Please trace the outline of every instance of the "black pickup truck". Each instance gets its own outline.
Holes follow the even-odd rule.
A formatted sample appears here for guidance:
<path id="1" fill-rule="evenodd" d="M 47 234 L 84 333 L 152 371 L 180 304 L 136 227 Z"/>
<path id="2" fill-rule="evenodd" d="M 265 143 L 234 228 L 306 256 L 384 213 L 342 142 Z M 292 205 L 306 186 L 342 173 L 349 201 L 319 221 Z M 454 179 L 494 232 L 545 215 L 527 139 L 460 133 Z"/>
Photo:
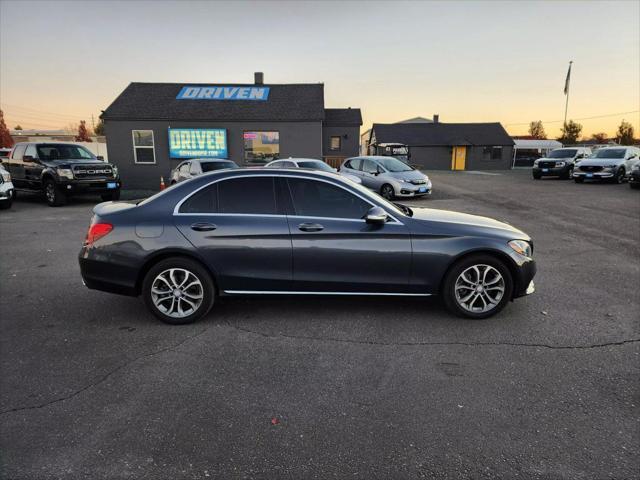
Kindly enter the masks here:
<path id="1" fill-rule="evenodd" d="M 84 194 L 100 195 L 103 201 L 116 200 L 120 198 L 121 181 L 116 166 L 104 162 L 101 157 L 97 157 L 83 146 L 71 143 L 22 142 L 15 145 L 8 159 L 3 159 L 2 163 L 10 173 L 14 186 L 14 191 L 43 192 L 49 206 L 59 206 L 65 204 L 69 196 Z"/>

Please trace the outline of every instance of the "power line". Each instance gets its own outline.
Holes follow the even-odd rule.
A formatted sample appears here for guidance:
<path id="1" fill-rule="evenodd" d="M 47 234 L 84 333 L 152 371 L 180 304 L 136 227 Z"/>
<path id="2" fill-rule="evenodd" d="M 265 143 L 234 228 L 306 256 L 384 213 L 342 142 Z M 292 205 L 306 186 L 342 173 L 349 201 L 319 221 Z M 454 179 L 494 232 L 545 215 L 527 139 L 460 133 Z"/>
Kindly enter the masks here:
<path id="1" fill-rule="evenodd" d="M 586 120 L 602 118 L 608 117 L 612 117 L 630 114 L 636 113 L 640 112 L 640 110 L 633 111 L 623 112 L 618 113 L 586 117 L 571 119 L 572 120 Z M 522 123 L 515 123 L 505 124 L 505 126 L 512 126 L 529 125 L 531 122 L 524 122 Z M 552 123 L 562 123 L 564 120 L 555 120 L 549 121 L 547 120 L 542 122 L 547 124 Z"/>

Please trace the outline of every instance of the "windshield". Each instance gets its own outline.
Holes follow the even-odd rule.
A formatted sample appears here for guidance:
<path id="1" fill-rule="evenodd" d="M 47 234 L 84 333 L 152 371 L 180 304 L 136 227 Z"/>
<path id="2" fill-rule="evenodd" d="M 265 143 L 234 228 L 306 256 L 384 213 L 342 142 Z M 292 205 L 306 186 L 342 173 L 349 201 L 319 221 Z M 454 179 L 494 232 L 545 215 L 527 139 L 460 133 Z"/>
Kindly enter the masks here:
<path id="1" fill-rule="evenodd" d="M 225 169 L 234 169 L 239 167 L 233 162 L 229 161 L 228 162 L 201 162 L 202 173 L 218 170 Z"/>
<path id="2" fill-rule="evenodd" d="M 554 159 L 559 158 L 572 158 L 576 155 L 577 151 L 576 149 L 558 149 L 560 150 L 555 150 L 551 152 L 550 153 L 547 157 L 548 158 Z"/>
<path id="3" fill-rule="evenodd" d="M 621 148 L 620 149 L 614 148 L 609 148 L 603 149 L 597 151 L 591 158 L 615 159 L 624 158 L 626 150 Z"/>
<path id="4" fill-rule="evenodd" d="M 306 161 L 297 161 L 299 168 L 307 168 L 325 171 L 333 172 L 335 170 L 325 163 L 325 162 L 317 160 L 310 160 Z"/>
<path id="5" fill-rule="evenodd" d="M 95 159 L 93 154 L 83 146 L 68 144 L 46 144 L 42 145 L 38 145 L 37 150 L 38 158 L 42 160 L 58 160 L 56 159 L 73 160 L 77 159 L 80 160 L 85 159 L 83 160 Z"/>
<path id="6" fill-rule="evenodd" d="M 388 172 L 404 172 L 413 170 L 413 168 L 397 159 L 392 157 L 386 158 L 376 158 L 376 161 L 385 168 Z"/>

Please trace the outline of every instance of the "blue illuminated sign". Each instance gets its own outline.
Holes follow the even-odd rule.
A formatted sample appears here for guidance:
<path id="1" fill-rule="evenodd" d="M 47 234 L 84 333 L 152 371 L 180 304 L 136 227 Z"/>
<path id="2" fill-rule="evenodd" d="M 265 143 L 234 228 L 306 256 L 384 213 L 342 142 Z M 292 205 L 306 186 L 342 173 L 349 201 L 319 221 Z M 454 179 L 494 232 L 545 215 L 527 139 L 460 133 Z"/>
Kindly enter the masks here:
<path id="1" fill-rule="evenodd" d="M 265 86 L 256 87 L 242 86 L 183 86 L 176 98 L 180 100 L 236 100 L 259 101 L 265 101 L 268 99 L 270 88 Z"/>
<path id="2" fill-rule="evenodd" d="M 169 136 L 170 158 L 228 158 L 227 141 L 226 129 L 170 129 L 168 131 Z"/>

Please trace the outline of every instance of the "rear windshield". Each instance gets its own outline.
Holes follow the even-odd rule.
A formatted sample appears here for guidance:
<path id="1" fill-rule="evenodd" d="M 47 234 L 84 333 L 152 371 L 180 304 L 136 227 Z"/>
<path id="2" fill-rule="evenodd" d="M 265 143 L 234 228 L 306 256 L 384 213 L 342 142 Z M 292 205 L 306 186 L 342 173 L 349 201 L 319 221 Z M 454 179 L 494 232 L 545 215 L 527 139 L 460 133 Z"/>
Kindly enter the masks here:
<path id="1" fill-rule="evenodd" d="M 608 148 L 606 149 L 602 149 L 597 151 L 592 157 L 593 158 L 613 159 L 617 159 L 624 158 L 626 151 L 625 149 Z"/>
<path id="2" fill-rule="evenodd" d="M 95 159 L 94 155 L 84 147 L 77 145 L 55 144 L 48 144 L 44 145 L 38 145 L 37 148 L 38 158 L 42 160 L 52 160 L 63 159 L 67 160 L 72 159 Z"/>
<path id="3" fill-rule="evenodd" d="M 547 158 L 553 158 L 551 159 L 560 158 L 572 158 L 576 155 L 577 151 L 576 149 L 561 149 L 557 150 L 551 151 Z"/>
<path id="4" fill-rule="evenodd" d="M 298 166 L 301 168 L 305 168 L 321 170 L 326 171 L 333 171 L 333 170 L 329 165 L 322 161 L 316 160 L 318 161 L 309 160 L 311 161 L 298 161 Z"/>
<path id="5" fill-rule="evenodd" d="M 228 169 L 239 168 L 234 162 L 201 162 L 202 173 L 207 172 L 224 169 Z"/>

